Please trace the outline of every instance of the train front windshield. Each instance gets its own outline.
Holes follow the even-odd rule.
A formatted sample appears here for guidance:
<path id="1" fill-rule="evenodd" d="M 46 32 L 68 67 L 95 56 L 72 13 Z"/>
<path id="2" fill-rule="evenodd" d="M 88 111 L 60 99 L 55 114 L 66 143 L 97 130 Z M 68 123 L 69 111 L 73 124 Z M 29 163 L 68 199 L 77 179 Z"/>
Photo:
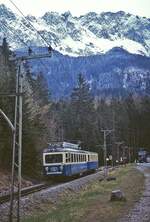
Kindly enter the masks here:
<path id="1" fill-rule="evenodd" d="M 53 163 L 62 163 L 63 159 L 62 154 L 49 154 L 45 155 L 45 162 L 46 164 Z"/>

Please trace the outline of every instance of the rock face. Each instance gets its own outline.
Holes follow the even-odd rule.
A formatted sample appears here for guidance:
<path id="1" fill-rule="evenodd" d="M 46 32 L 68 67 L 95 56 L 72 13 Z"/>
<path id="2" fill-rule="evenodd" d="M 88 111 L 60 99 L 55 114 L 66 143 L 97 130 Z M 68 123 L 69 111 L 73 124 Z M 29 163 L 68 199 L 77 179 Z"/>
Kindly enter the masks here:
<path id="1" fill-rule="evenodd" d="M 113 191 L 112 191 L 110 200 L 113 201 L 126 201 L 125 194 L 120 190 L 115 190 Z"/>
<path id="2" fill-rule="evenodd" d="M 112 95 L 116 97 L 125 96 L 129 93 L 136 94 L 141 96 L 146 94 L 150 95 L 150 58 L 148 57 L 128 53 L 128 52 L 120 48 L 114 48 L 105 54 L 101 55 L 78 57 L 72 57 L 63 55 L 55 51 L 50 59 L 43 59 L 42 63 L 44 63 L 43 66 L 39 60 L 30 61 L 31 70 L 34 75 L 40 72 L 44 75 L 47 80 L 48 86 L 52 96 L 54 99 L 67 98 L 69 97 L 74 87 L 76 86 L 79 73 L 82 73 L 89 84 L 91 92 L 94 97 L 103 97 L 107 96 Z"/>

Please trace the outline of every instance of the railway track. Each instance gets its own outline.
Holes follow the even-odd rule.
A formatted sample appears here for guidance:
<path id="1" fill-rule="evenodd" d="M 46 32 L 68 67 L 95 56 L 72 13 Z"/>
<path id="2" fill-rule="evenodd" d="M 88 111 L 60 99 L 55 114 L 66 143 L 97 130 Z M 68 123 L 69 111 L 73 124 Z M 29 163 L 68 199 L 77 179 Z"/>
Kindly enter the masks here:
<path id="1" fill-rule="evenodd" d="M 21 197 L 23 197 L 27 195 L 41 190 L 44 189 L 48 188 L 50 185 L 46 184 L 38 184 L 36 185 L 25 188 L 24 187 L 21 191 Z M 10 194 L 5 194 L 7 195 L 0 196 L 0 204 L 6 203 L 6 202 L 10 201 Z M 14 199 L 17 199 L 18 194 L 16 191 L 14 194 Z"/>
<path id="2" fill-rule="evenodd" d="M 59 182 L 60 183 L 52 184 L 54 185 L 46 183 L 39 184 L 32 186 L 24 188 L 21 191 L 21 197 L 27 196 L 28 195 L 42 190 L 48 188 L 53 187 L 59 184 L 59 185 L 63 184 Z M 10 194 L 5 194 L 7 195 L 0 196 L 0 204 L 6 203 L 6 202 L 10 201 Z M 14 199 L 17 199 L 18 194 L 16 191 L 14 194 Z M 101 168 L 99 168 L 96 172 L 100 171 L 103 172 L 104 170 L 102 166 Z M 71 181 L 74 180 L 78 179 L 76 178 L 74 178 L 73 180 L 73 177 Z M 110 167 L 109 170 L 114 168 Z M 85 177 L 89 175 L 84 175 L 86 176 L 82 176 Z M 67 182 L 69 181 L 66 181 L 63 183 Z"/>

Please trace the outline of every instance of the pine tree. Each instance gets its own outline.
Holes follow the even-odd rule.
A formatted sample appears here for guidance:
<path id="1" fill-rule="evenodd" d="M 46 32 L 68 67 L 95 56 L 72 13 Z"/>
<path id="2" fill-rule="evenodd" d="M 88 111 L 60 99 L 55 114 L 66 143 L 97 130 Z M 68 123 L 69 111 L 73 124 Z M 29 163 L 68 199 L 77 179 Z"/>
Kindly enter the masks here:
<path id="1" fill-rule="evenodd" d="M 0 48 L 0 93 L 11 93 L 15 92 L 15 81 L 16 71 L 14 62 L 10 62 L 9 59 L 10 54 L 9 47 L 7 43 L 6 38 L 3 39 L 3 44 Z M 2 117 L 0 120 L 0 164 L 1 166 L 9 168 L 11 164 L 11 160 L 12 142 L 12 135 L 8 125 Z M 13 123 L 14 115 L 13 117 L 14 111 L 14 99 L 9 97 L 1 97 L 0 95 L 0 107 L 3 111 L 9 118 Z"/>
<path id="2" fill-rule="evenodd" d="M 68 128 L 70 128 L 70 138 L 73 139 L 77 140 L 81 140 L 86 148 L 91 149 L 95 146 L 96 142 L 96 133 L 97 133 L 95 129 L 96 123 L 95 115 L 94 102 L 90 92 L 89 86 L 88 85 L 82 74 L 80 74 L 78 78 L 78 81 L 77 86 L 73 91 L 71 95 L 71 100 L 70 105 L 69 116 L 70 116 L 68 124 Z"/>

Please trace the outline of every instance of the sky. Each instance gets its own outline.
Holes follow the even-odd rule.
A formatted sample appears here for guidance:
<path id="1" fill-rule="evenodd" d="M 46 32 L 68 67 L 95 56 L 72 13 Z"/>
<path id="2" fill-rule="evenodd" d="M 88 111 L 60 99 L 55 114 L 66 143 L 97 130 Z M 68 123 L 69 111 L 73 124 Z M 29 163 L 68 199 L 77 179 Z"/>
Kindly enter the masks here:
<path id="1" fill-rule="evenodd" d="M 150 18 L 150 0 L 12 0 L 21 10 L 25 15 L 30 14 L 34 15 L 35 16 L 40 16 L 44 15 L 45 12 L 50 11 L 55 11 L 61 13 L 65 13 L 63 12 L 69 11 L 71 12 L 73 16 L 79 16 L 92 11 L 95 12 L 99 13 L 108 11 L 115 12 L 122 10 L 123 11 L 128 12 L 135 15 L 144 16 Z M 18 13 L 15 8 L 10 2 L 10 0 L 0 0 L 0 4 L 4 4 L 13 10 L 13 11 Z"/>

